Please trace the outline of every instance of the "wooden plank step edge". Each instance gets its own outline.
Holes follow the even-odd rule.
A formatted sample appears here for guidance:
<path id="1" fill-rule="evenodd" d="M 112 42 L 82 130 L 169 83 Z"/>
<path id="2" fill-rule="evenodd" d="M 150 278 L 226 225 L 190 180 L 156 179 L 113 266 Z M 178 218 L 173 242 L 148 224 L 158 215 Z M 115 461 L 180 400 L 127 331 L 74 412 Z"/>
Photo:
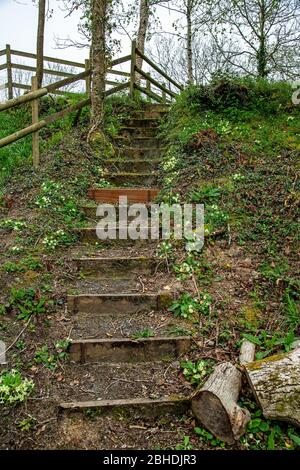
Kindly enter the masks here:
<path id="1" fill-rule="evenodd" d="M 73 315 L 80 314 L 92 314 L 101 316 L 107 313 L 118 315 L 125 315 L 136 314 L 142 310 L 151 311 L 153 310 L 158 311 L 168 307 L 171 305 L 174 297 L 170 292 L 164 292 L 157 294 L 150 294 L 146 293 L 142 294 L 131 293 L 115 294 L 89 294 L 67 295 L 67 304 L 68 312 Z"/>
<path id="2" fill-rule="evenodd" d="M 102 257 L 78 257 L 71 259 L 75 262 L 80 261 L 89 261 L 93 262 L 108 261 L 116 262 L 121 261 L 121 262 L 132 261 L 140 261 L 142 262 L 147 261 L 160 262 L 162 258 L 154 257 L 136 257 L 138 256 L 132 257 L 106 257 L 100 256 Z"/>
<path id="3" fill-rule="evenodd" d="M 81 339 L 73 340 L 70 347 L 70 360 L 76 362 L 85 363 L 94 362 L 115 364 L 124 363 L 145 363 L 161 361 L 168 362 L 176 360 L 191 349 L 192 345 L 192 338 L 188 336 L 161 336 L 159 337 L 141 338 L 137 339 L 127 338 Z"/>
<path id="4" fill-rule="evenodd" d="M 154 399 L 148 398 L 119 399 L 109 400 L 78 401 L 72 402 L 61 402 L 58 407 L 63 411 L 77 411 L 91 409 L 100 410 L 98 411 L 107 412 L 112 411 L 116 409 L 120 409 L 128 411 L 139 411 L 151 413 L 151 416 L 157 416 L 168 413 L 173 414 L 182 414 L 190 409 L 190 404 L 191 402 L 190 397 L 180 396 L 168 396 Z"/>

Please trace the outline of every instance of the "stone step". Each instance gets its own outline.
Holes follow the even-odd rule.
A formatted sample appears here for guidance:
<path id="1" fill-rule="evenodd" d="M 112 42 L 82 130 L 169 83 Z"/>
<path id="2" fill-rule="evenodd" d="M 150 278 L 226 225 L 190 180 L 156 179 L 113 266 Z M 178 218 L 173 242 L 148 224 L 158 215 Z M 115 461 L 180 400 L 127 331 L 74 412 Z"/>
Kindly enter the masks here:
<path id="1" fill-rule="evenodd" d="M 148 120 L 152 119 L 156 121 L 156 123 L 168 113 L 164 110 L 140 110 L 136 110 L 131 113 L 131 118 L 133 119 L 137 119 Z"/>
<path id="2" fill-rule="evenodd" d="M 96 279 L 130 279 L 140 275 L 150 275 L 154 273 L 159 261 L 159 259 L 152 257 L 153 258 L 146 257 L 120 258 L 107 258 L 101 257 L 95 258 L 78 258 L 74 260 L 76 263 L 78 270 L 82 271 L 87 276 Z"/>
<path id="3" fill-rule="evenodd" d="M 138 136 L 140 137 L 132 136 L 125 137 L 123 136 L 119 136 L 114 139 L 116 146 L 117 146 L 121 148 L 128 147 L 140 148 L 155 149 L 159 148 L 163 146 L 163 143 L 161 139 L 150 137 L 144 137 Z"/>
<path id="4" fill-rule="evenodd" d="M 107 363 L 133 363 L 157 361 L 171 361 L 176 359 L 189 351 L 192 345 L 192 339 L 186 336 L 184 337 L 165 337 L 145 338 L 134 340 L 126 338 L 118 339 L 94 339 L 76 340 L 72 341 L 70 348 L 70 360 L 82 363 L 98 362 Z"/>
<path id="5" fill-rule="evenodd" d="M 147 128 L 153 128 L 157 129 L 159 124 L 159 117 L 160 119 L 162 113 L 156 113 L 156 117 L 153 118 L 151 117 L 144 116 L 143 112 L 136 112 L 138 113 L 133 113 L 131 118 L 124 120 L 123 123 L 126 126 L 130 127 Z"/>
<path id="6" fill-rule="evenodd" d="M 70 295 L 67 296 L 67 302 L 68 312 L 71 314 L 83 313 L 100 315 L 103 314 L 129 315 L 149 311 L 157 311 L 165 308 L 171 304 L 173 299 L 173 294 L 163 292 L 156 294 L 138 294 L 132 293 L 110 294 L 92 294 Z"/>
<path id="7" fill-rule="evenodd" d="M 170 105 L 151 103 L 144 103 L 141 108 L 138 110 L 136 111 L 149 112 L 165 112 L 165 113 L 169 111 L 170 109 Z"/>
<path id="8" fill-rule="evenodd" d="M 128 145 L 121 148 L 115 148 L 116 154 L 119 158 L 136 159 L 140 160 L 141 159 L 158 159 L 164 156 L 167 150 L 166 146 L 157 148 L 155 147 L 149 148 L 141 147 L 139 148 Z"/>
<path id="9" fill-rule="evenodd" d="M 140 203 L 145 204 L 154 201 L 157 196 L 159 192 L 159 188 L 108 188 L 94 189 L 92 188 L 88 190 L 88 197 L 94 200 L 98 203 L 102 203 L 119 204 L 119 196 L 127 196 L 128 204 Z"/>
<path id="10" fill-rule="evenodd" d="M 142 187 L 146 185 L 152 186 L 152 185 L 156 184 L 158 177 L 154 172 L 147 173 L 119 172 L 112 174 L 105 176 L 106 180 L 113 184 L 118 185 L 127 185 L 140 186 Z"/>
<path id="11" fill-rule="evenodd" d="M 102 245 L 112 245 L 116 244 L 124 246 L 140 244 L 142 245 L 147 244 L 158 244 L 161 239 L 163 238 L 161 228 L 156 238 L 151 237 L 151 229 L 146 230 L 146 237 L 140 237 L 136 239 L 132 239 L 128 237 L 124 238 L 120 238 L 119 232 L 121 228 L 116 227 L 115 239 L 108 238 L 104 239 L 98 238 L 97 234 L 96 227 L 86 227 L 78 229 L 74 229 L 74 232 L 82 243 L 99 243 Z"/>
<path id="12" fill-rule="evenodd" d="M 135 138 L 147 138 L 145 137 L 152 138 L 156 138 L 157 135 L 159 131 L 159 129 L 154 127 L 139 127 L 127 126 L 123 126 L 119 129 L 118 134 L 119 136 L 130 139 Z"/>
<path id="13" fill-rule="evenodd" d="M 134 413 L 135 416 L 156 418 L 169 414 L 181 416 L 190 409 L 190 398 L 182 396 L 169 396 L 155 399 L 149 398 L 138 398 L 114 400 L 103 400 L 85 401 L 63 402 L 59 405 L 62 410 L 69 411 L 80 411 L 93 410 L 98 411 L 102 414 L 106 414 L 112 412 L 121 412 L 124 416 L 124 412 L 129 413 Z"/>
<path id="14" fill-rule="evenodd" d="M 125 172 L 131 171 L 139 173 L 151 173 L 157 169 L 162 160 L 160 159 L 150 159 L 152 160 L 146 159 L 122 159 L 109 159 L 105 161 L 105 176 L 107 172 L 111 172 L 110 173 L 114 171 Z"/>
<path id="15" fill-rule="evenodd" d="M 79 209 L 86 215 L 86 217 L 94 221 L 98 220 L 100 216 L 97 216 L 97 205 L 93 206 L 83 206 Z M 127 213 L 127 218 L 128 222 L 130 222 L 136 218 L 136 215 L 129 216 L 128 213 L 128 209 L 129 205 L 127 206 L 120 206 L 117 204 L 113 204 L 116 209 L 116 220 L 119 221 L 120 219 L 120 214 L 122 210 L 126 211 Z M 145 205 L 148 210 L 149 217 L 151 214 L 151 205 L 149 204 L 145 204 Z"/>
<path id="16" fill-rule="evenodd" d="M 167 310 L 163 310 L 156 311 L 152 310 L 142 313 L 127 315 L 104 314 L 98 315 L 94 314 L 87 317 L 87 313 L 78 313 L 72 316 L 72 336 L 73 340 L 101 338 L 127 338 L 134 339 L 146 337 L 176 336 L 177 328 L 183 328 L 182 336 L 189 336 L 189 325 L 185 322 L 186 331 L 184 329 L 182 319 L 177 319 Z M 112 288 L 107 291 L 114 292 L 131 292 L 130 289 L 133 285 L 135 288 L 131 293 L 136 293 L 142 284 L 137 280 L 114 280 L 114 285 L 111 287 L 110 280 L 102 279 L 101 284 Z M 85 281 L 80 281 L 78 290 L 85 291 L 91 288 L 91 284 L 85 284 Z M 124 287 L 126 282 L 128 287 Z"/>

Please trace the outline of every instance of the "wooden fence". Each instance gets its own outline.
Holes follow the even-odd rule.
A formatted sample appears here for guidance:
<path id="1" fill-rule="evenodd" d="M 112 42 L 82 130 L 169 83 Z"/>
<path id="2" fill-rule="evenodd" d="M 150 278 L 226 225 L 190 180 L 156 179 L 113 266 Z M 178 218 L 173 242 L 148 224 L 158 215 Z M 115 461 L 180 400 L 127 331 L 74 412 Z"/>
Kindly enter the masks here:
<path id="1" fill-rule="evenodd" d="M 92 72 L 89 61 L 85 60 L 85 64 L 44 56 L 44 61 L 75 67 L 82 68 L 82 72 L 76 74 L 54 69 L 44 69 L 45 74 L 65 77 L 59 81 L 46 85 L 38 90 L 36 76 L 31 76 L 31 85 L 13 82 L 13 68 L 31 72 L 35 72 L 36 68 L 32 66 L 14 63 L 11 56 L 19 56 L 32 59 L 37 59 L 35 54 L 13 50 L 7 44 L 6 49 L 0 51 L 0 56 L 6 55 L 6 63 L 0 66 L 0 70 L 7 70 L 7 81 L 1 89 L 8 89 L 8 100 L 0 103 L 0 112 L 30 102 L 32 110 L 32 124 L 0 140 L 0 148 L 10 144 L 30 134 L 33 134 L 33 164 L 36 168 L 39 164 L 39 130 L 73 112 L 91 104 L 90 91 L 91 93 Z M 126 81 L 106 80 L 106 85 L 113 87 L 105 91 L 105 97 L 121 92 L 128 89 L 132 100 L 139 94 L 145 94 L 149 101 L 169 105 L 183 87 L 177 83 L 145 55 L 136 48 L 136 41 L 132 41 L 131 54 L 111 61 L 107 73 L 123 78 Z M 39 119 L 39 100 L 49 94 L 64 94 L 61 88 L 76 83 L 81 80 L 85 80 L 86 99 L 42 119 Z M 146 63 L 149 70 L 145 71 L 137 67 L 136 61 L 137 55 L 143 59 L 143 67 Z M 130 72 L 114 69 L 114 67 L 129 62 Z M 13 88 L 20 88 L 25 90 L 25 94 L 18 97 L 13 96 Z M 152 77 L 149 68 L 156 72 L 156 79 Z"/>

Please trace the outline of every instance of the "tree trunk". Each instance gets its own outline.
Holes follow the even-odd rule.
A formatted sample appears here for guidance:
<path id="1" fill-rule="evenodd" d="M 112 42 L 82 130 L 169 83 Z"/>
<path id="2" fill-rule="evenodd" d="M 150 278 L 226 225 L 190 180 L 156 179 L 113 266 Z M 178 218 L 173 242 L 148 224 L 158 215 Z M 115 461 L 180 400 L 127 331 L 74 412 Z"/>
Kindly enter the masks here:
<path id="1" fill-rule="evenodd" d="M 266 418 L 286 421 L 296 426 L 300 427 L 300 346 L 296 349 L 289 353 L 285 353 L 272 356 L 262 360 L 251 363 L 245 364 L 245 368 L 248 380 L 258 403 L 262 409 L 263 414 Z"/>
<path id="2" fill-rule="evenodd" d="M 144 54 L 145 50 L 145 46 L 146 38 L 149 22 L 150 13 L 150 9 L 149 0 L 140 0 L 140 9 L 139 26 L 137 36 L 137 48 Z M 136 61 L 136 65 L 141 69 L 142 69 L 143 59 L 139 56 L 137 56 Z"/>
<path id="3" fill-rule="evenodd" d="M 212 374 L 202 388 L 196 391 L 192 398 L 192 409 L 197 419 L 213 434 L 218 438 L 227 443 L 232 444 L 242 436 L 246 430 L 246 426 L 250 419 L 250 413 L 246 410 L 241 408 L 237 403 L 241 387 L 242 379 L 242 374 L 235 366 L 230 363 L 224 363 L 217 366 Z"/>
<path id="4" fill-rule="evenodd" d="M 46 0 L 39 0 L 38 24 L 37 39 L 37 55 L 36 68 L 37 84 L 38 88 L 42 88 L 44 60 L 43 62 L 44 52 L 44 35 L 45 27 L 46 5 Z"/>
<path id="5" fill-rule="evenodd" d="M 91 10 L 92 22 L 92 68 L 93 72 L 91 102 L 91 126 L 88 139 L 89 141 L 94 133 L 101 132 L 103 128 L 104 110 L 104 103 L 105 81 L 107 63 L 106 50 L 106 34 L 107 12 L 107 0 L 92 0 Z"/>
<path id="6" fill-rule="evenodd" d="M 257 53 L 257 72 L 259 77 L 264 78 L 268 76 L 267 67 L 267 59 L 266 38 L 266 34 L 265 30 L 266 22 L 266 7 L 265 0 L 261 0 L 260 4 L 259 21 L 259 47 Z"/>
<path id="7" fill-rule="evenodd" d="M 192 16 L 193 4 L 193 0 L 188 0 L 187 3 L 186 13 L 187 25 L 187 57 L 188 79 L 188 84 L 191 84 L 190 85 L 194 83 L 193 68 L 193 60 L 192 39 Z"/>

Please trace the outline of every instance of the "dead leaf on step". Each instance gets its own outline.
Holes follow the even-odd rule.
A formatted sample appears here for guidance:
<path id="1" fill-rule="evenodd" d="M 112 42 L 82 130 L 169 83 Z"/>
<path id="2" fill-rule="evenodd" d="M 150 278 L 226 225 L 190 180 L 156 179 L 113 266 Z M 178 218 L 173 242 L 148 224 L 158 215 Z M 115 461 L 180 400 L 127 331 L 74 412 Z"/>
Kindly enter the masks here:
<path id="1" fill-rule="evenodd" d="M 40 434 L 46 430 L 46 425 L 44 425 L 37 431 L 36 436 L 38 437 Z"/>

